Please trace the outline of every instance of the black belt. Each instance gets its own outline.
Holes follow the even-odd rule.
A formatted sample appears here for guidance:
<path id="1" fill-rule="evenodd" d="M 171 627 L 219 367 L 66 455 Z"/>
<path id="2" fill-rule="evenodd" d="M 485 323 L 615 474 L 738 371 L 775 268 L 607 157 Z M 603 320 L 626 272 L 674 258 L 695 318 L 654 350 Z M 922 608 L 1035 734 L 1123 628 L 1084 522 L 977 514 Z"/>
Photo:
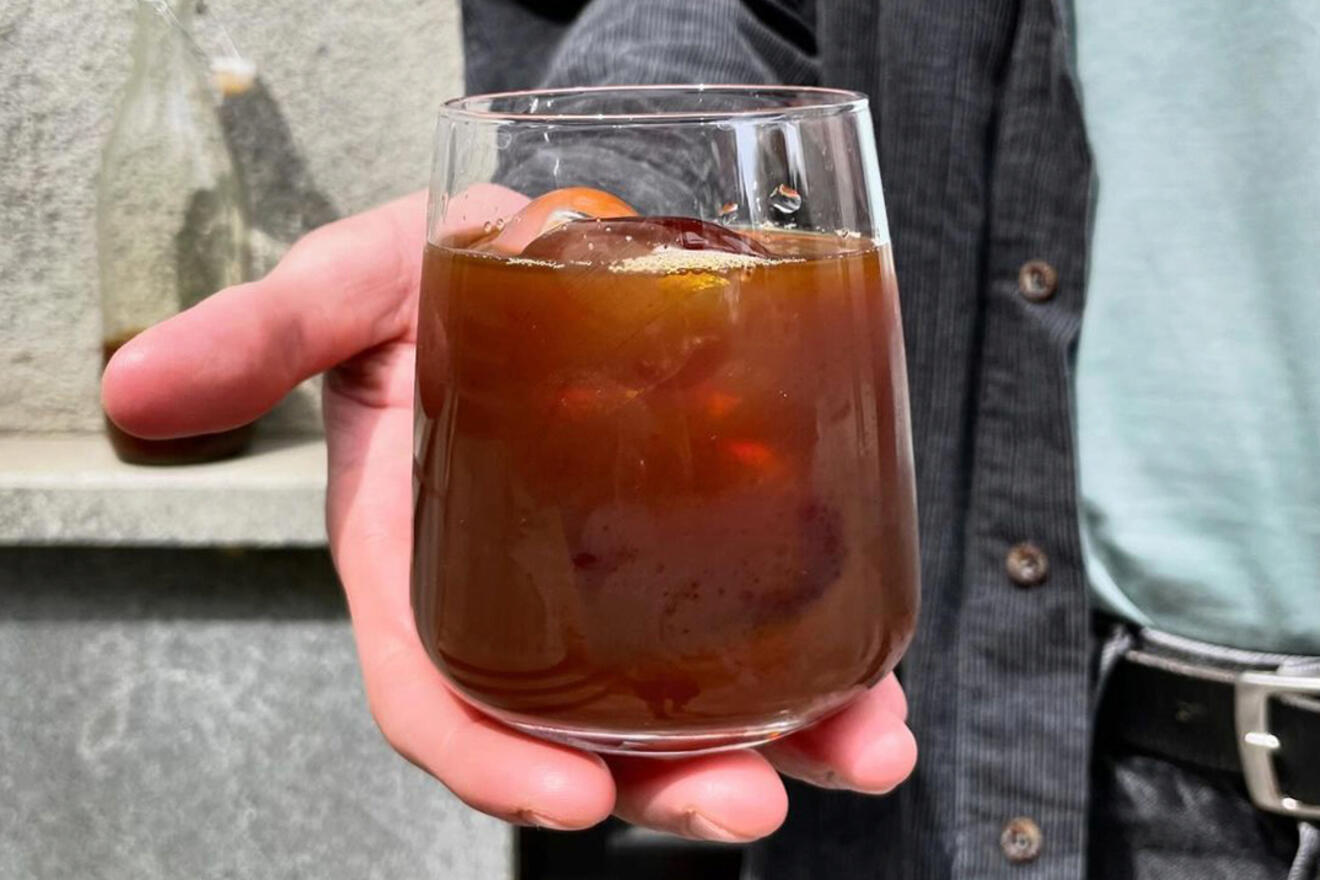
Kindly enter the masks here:
<path id="1" fill-rule="evenodd" d="M 1101 737 L 1142 752 L 1241 777 L 1257 808 L 1301 818 L 1320 818 L 1320 670 L 1304 676 L 1247 666 L 1239 668 L 1171 655 L 1142 646 L 1128 650 L 1112 669 L 1105 688 L 1099 719 Z"/>

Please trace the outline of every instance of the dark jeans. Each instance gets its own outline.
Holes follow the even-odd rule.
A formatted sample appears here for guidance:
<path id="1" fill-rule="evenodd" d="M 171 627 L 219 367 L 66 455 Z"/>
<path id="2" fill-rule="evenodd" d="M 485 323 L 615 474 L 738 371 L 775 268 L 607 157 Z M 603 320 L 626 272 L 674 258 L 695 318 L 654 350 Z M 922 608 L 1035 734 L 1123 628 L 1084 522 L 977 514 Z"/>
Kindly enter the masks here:
<path id="1" fill-rule="evenodd" d="M 1102 737 L 1096 744 L 1093 761 L 1088 880 L 1317 880 L 1320 876 L 1320 832 L 1313 826 L 1299 826 L 1296 820 L 1260 811 L 1251 804 L 1241 777 L 1192 767 L 1173 760 L 1134 752 Z"/>
<path id="2" fill-rule="evenodd" d="M 1299 854 L 1299 829 L 1294 820 L 1261 812 L 1249 802 L 1241 781 L 1189 768 L 1144 754 L 1097 753 L 1092 770 L 1093 788 L 1089 873 L 1092 880 L 1295 880 L 1289 872 Z M 1309 880 L 1317 876 L 1314 853 L 1301 853 L 1298 878 Z"/>

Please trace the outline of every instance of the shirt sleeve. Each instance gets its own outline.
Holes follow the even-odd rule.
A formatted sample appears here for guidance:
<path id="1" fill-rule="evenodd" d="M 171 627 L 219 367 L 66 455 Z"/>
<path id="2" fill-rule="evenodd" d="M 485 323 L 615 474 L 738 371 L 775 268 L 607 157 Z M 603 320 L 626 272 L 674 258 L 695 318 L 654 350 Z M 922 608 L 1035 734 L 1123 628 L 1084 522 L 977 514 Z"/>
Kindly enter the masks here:
<path id="1" fill-rule="evenodd" d="M 523 88 L 662 83 L 755 83 L 816 84 L 819 76 L 815 30 L 815 0 L 590 0 L 462 0 L 468 92 Z"/>

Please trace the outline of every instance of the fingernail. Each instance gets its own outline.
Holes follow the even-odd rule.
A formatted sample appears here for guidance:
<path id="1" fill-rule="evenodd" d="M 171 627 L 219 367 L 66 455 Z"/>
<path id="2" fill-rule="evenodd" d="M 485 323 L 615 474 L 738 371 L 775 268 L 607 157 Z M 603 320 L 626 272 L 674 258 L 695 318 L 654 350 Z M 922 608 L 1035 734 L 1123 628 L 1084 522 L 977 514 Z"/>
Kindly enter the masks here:
<path id="1" fill-rule="evenodd" d="M 829 789 L 837 789 L 845 787 L 844 782 L 835 770 L 809 761 L 803 761 L 790 767 L 786 768 L 791 775 L 801 780 L 817 787 Z"/>
<path id="2" fill-rule="evenodd" d="M 733 843 L 742 841 L 744 837 L 733 832 L 696 811 L 688 811 L 686 821 L 687 831 L 693 836 L 708 840 Z"/>
<path id="3" fill-rule="evenodd" d="M 564 823 L 534 811 L 524 809 L 516 811 L 514 820 L 515 824 L 539 827 L 551 830 L 566 831 L 575 830 L 576 826 Z"/>
<path id="4" fill-rule="evenodd" d="M 881 783 L 876 783 L 868 780 L 866 774 L 862 774 L 855 786 L 855 790 L 863 794 L 880 796 L 889 794 L 895 790 L 902 781 L 896 782 L 888 780 Z"/>
<path id="5" fill-rule="evenodd" d="M 796 750 L 782 748 L 773 752 L 773 761 L 780 772 L 818 787 L 835 789 L 844 787 L 843 781 L 833 769 L 800 755 Z"/>

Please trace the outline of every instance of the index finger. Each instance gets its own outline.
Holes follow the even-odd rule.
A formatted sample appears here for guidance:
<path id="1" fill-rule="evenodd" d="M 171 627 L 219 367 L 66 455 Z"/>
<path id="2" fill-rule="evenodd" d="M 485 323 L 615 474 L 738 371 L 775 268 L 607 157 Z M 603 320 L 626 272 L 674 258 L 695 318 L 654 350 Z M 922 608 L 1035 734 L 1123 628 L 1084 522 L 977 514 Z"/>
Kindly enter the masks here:
<path id="1" fill-rule="evenodd" d="M 221 430 L 248 423 L 272 407 L 299 382 L 365 350 L 412 334 L 425 238 L 425 193 L 419 192 L 323 227 L 300 240 L 270 274 L 258 281 L 228 288 L 175 317 L 143 332 L 120 349 L 107 366 L 101 385 L 104 411 L 119 426 L 142 437 L 161 438 Z M 470 201 L 500 213 L 516 211 L 527 199 L 505 188 L 489 184 L 476 186 L 450 202 Z M 450 210 L 449 214 L 461 223 L 463 211 Z"/>

